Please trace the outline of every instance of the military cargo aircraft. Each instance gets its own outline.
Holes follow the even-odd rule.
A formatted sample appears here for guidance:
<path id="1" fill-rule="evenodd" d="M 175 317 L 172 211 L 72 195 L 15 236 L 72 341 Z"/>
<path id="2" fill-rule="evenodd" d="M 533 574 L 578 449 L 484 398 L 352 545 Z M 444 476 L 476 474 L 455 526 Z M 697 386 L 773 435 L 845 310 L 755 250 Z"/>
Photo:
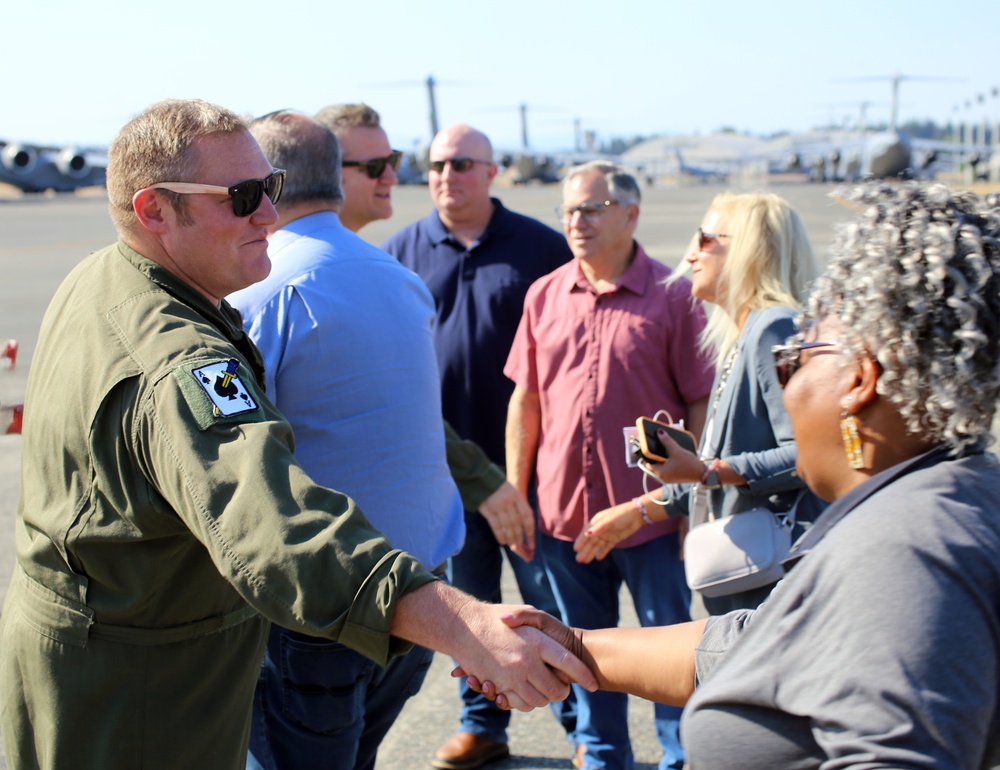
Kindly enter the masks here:
<path id="1" fill-rule="evenodd" d="M 891 83 L 891 111 L 887 130 L 874 133 L 866 133 L 864 124 L 860 126 L 861 132 L 856 138 L 837 142 L 820 142 L 792 143 L 783 170 L 807 172 L 815 181 L 852 181 L 868 178 L 921 178 L 933 175 L 933 164 L 947 157 L 964 160 L 974 167 L 988 156 L 989 148 L 982 145 L 962 144 L 911 137 L 897 127 L 900 83 L 904 80 L 943 80 L 939 78 L 926 78 L 897 74 L 886 77 L 862 78 L 862 80 L 885 80 Z"/>
<path id="2" fill-rule="evenodd" d="M 73 147 L 48 147 L 30 144 L 0 141 L 0 181 L 17 187 L 23 191 L 31 193 L 53 190 L 57 192 L 70 192 L 82 187 L 104 186 L 107 158 L 104 152 Z"/>

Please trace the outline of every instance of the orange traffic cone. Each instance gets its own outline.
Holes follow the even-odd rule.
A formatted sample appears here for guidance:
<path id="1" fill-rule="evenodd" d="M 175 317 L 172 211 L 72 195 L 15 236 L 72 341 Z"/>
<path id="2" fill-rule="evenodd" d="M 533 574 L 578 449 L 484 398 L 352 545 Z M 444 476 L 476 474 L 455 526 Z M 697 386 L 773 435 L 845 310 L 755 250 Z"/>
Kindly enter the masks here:
<path id="1" fill-rule="evenodd" d="M 7 424 L 4 434 L 21 434 L 23 421 L 23 404 L 18 404 L 11 406 L 0 406 L 0 425 Z"/>
<path id="2" fill-rule="evenodd" d="M 9 364 L 8 369 L 14 369 L 16 362 L 18 347 L 18 342 L 15 340 L 9 340 L 6 345 L 2 353 L 0 353 L 0 359 L 5 357 L 9 359 Z"/>

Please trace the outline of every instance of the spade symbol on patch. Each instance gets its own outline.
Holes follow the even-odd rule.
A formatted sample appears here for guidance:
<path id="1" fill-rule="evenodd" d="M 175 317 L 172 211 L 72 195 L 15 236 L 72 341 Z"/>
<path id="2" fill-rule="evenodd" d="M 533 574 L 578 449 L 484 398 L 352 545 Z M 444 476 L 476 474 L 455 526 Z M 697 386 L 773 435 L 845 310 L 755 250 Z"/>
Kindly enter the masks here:
<path id="1" fill-rule="evenodd" d="M 217 377 L 214 386 L 215 392 L 221 396 L 227 397 L 231 400 L 235 400 L 239 391 L 236 385 L 233 381 L 238 367 L 238 361 L 235 359 L 230 359 L 227 364 L 226 371 Z"/>

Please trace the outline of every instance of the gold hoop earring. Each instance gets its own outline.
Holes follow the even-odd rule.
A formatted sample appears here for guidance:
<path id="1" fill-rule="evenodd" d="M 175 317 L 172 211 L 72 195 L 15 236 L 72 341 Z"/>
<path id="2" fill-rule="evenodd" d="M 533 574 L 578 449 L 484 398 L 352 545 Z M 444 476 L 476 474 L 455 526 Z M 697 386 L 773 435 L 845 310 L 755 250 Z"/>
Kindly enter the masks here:
<path id="1" fill-rule="evenodd" d="M 843 441 L 849 467 L 853 469 L 865 469 L 865 463 L 862 451 L 862 442 L 858 430 L 857 419 L 844 408 L 840 420 Z"/>

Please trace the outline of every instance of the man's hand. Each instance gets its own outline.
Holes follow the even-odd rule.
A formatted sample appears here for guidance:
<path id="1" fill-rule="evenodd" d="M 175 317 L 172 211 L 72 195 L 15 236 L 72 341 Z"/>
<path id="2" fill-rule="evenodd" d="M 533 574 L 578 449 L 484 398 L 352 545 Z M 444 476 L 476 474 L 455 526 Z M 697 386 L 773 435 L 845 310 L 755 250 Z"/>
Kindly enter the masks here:
<path id="1" fill-rule="evenodd" d="M 586 564 L 606 557 L 612 548 L 642 527 L 644 522 L 639 511 L 633 502 L 629 501 L 598 512 L 592 519 L 588 526 L 578 537 L 574 544 L 577 562 Z"/>
<path id="2" fill-rule="evenodd" d="M 553 616 L 529 606 L 510 608 L 509 612 L 501 614 L 500 618 L 507 626 L 524 630 L 528 627 L 536 628 L 579 659 L 583 653 L 583 631 L 567 626 Z M 467 683 L 472 689 L 485 695 L 487 699 L 495 702 L 501 708 L 509 710 L 512 706 L 507 693 L 492 680 L 483 680 L 470 674 L 460 665 L 452 671 L 452 677 L 466 677 Z M 568 679 L 563 671 L 559 670 L 552 672 L 567 685 L 574 680 Z"/>
<path id="3" fill-rule="evenodd" d="M 597 690 L 597 681 L 593 674 L 566 645 L 547 635 L 539 627 L 543 625 L 564 641 L 574 645 L 571 635 L 559 630 L 567 628 L 547 614 L 528 608 L 470 602 L 459 611 L 479 645 L 467 645 L 455 656 L 463 676 L 467 672 L 475 677 L 474 681 L 490 682 L 495 692 L 503 694 L 503 707 L 527 711 L 567 697 L 570 682 L 576 682 L 589 691 Z M 558 626 L 546 625 L 547 617 Z"/>
<path id="4" fill-rule="evenodd" d="M 526 561 L 532 561 L 535 548 L 535 525 L 533 512 L 524 495 L 508 481 L 504 481 L 502 485 L 480 504 L 479 511 L 489 523 L 494 536 L 498 543 L 509 546 L 511 550 Z"/>
<path id="5" fill-rule="evenodd" d="M 582 659 L 583 651 L 583 631 L 566 625 L 552 615 L 530 606 L 514 607 L 511 612 L 501 615 L 501 620 L 511 628 L 530 627 L 536 628 L 564 647 L 576 657 Z"/>
<path id="6" fill-rule="evenodd" d="M 495 683 L 499 691 L 507 694 L 510 707 L 525 710 L 547 705 L 550 701 L 564 699 L 569 693 L 568 682 L 573 681 L 591 692 L 597 689 L 597 679 L 588 667 L 564 647 L 535 628 L 528 626 L 511 628 L 500 617 L 514 612 L 515 606 L 490 604 L 477 600 L 443 581 L 433 581 L 405 594 L 397 601 L 391 630 L 395 636 L 449 655 L 467 672 L 481 680 Z"/>

